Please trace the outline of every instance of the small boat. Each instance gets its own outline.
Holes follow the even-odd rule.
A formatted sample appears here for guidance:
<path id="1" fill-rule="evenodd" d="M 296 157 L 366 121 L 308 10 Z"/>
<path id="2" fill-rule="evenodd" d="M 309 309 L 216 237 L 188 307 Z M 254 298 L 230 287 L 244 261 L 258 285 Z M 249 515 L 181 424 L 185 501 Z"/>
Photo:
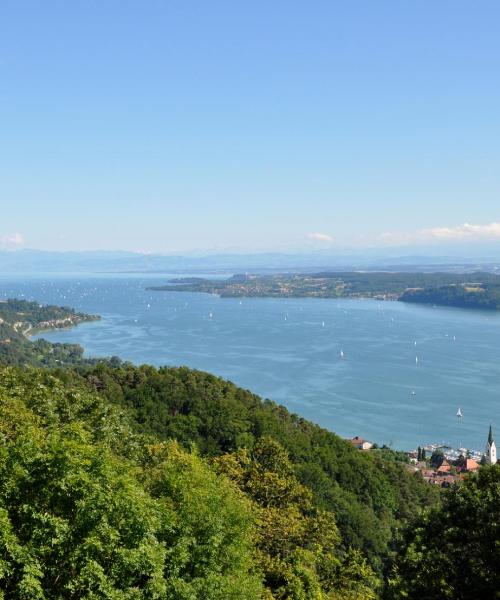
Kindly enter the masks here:
<path id="1" fill-rule="evenodd" d="M 415 390 L 412 390 L 411 392 L 411 396 L 416 396 L 416 394 Z"/>
<path id="2" fill-rule="evenodd" d="M 415 358 L 415 362 L 418 366 L 419 359 L 417 355 Z"/>
<path id="3" fill-rule="evenodd" d="M 326 322 L 322 321 L 322 327 L 325 327 L 325 323 Z"/>
<path id="4" fill-rule="evenodd" d="M 458 418 L 462 418 L 463 416 L 460 406 L 457 411 L 456 415 Z"/>
<path id="5" fill-rule="evenodd" d="M 344 354 L 343 350 L 340 350 L 340 358 L 343 359 L 345 355 Z"/>

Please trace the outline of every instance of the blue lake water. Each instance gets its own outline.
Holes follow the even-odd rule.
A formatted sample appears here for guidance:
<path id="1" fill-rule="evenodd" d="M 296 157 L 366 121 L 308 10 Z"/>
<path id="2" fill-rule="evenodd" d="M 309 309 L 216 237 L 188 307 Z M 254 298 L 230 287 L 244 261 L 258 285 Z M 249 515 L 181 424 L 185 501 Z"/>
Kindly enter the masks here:
<path id="1" fill-rule="evenodd" d="M 185 365 L 215 373 L 259 394 L 283 404 L 289 409 L 343 436 L 360 435 L 370 440 L 400 448 L 412 448 L 424 443 L 438 442 L 481 449 L 486 441 L 489 424 L 500 425 L 500 314 L 365 300 L 289 299 L 223 299 L 207 294 L 150 292 L 144 287 L 165 282 L 168 276 L 53 276 L 49 278 L 37 277 L 24 278 L 0 277 L 0 297 L 19 297 L 74 307 L 78 310 L 102 315 L 102 321 L 82 325 L 70 330 L 45 332 L 42 337 L 54 342 L 81 343 L 88 356 L 117 355 L 138 364 Z M 458 406 L 462 408 L 463 418 L 459 421 L 456 416 Z"/>

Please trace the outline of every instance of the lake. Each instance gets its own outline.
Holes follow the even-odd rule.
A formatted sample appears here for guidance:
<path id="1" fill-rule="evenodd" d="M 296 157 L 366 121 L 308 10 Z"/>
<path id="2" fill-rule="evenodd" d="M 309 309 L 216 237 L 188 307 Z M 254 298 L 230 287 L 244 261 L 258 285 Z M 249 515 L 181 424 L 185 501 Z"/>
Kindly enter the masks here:
<path id="1" fill-rule="evenodd" d="M 212 372 L 284 405 L 289 409 L 345 437 L 359 435 L 377 443 L 405 449 L 432 442 L 482 449 L 486 442 L 489 424 L 500 424 L 500 314 L 368 300 L 242 298 L 225 300 L 208 294 L 145 291 L 146 286 L 164 283 L 169 276 L 104 275 L 0 277 L 0 297 L 18 297 L 73 307 L 78 310 L 102 315 L 102 321 L 83 324 L 71 330 L 46 332 L 41 336 L 53 342 L 79 343 L 85 348 L 87 357 L 117 355 L 136 364 L 183 365 Z M 462 409 L 463 419 L 456 418 L 458 407 Z"/>

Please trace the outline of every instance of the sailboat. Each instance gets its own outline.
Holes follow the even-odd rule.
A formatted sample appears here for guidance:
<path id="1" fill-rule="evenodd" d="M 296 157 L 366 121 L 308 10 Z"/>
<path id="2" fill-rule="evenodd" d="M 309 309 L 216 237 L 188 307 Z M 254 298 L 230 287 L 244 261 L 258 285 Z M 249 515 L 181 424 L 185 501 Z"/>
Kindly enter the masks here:
<path id="1" fill-rule="evenodd" d="M 340 358 L 343 359 L 344 357 L 344 353 L 342 349 L 340 351 Z"/>
<path id="2" fill-rule="evenodd" d="M 463 416 L 460 406 L 457 411 L 456 415 L 458 418 L 462 418 Z"/>

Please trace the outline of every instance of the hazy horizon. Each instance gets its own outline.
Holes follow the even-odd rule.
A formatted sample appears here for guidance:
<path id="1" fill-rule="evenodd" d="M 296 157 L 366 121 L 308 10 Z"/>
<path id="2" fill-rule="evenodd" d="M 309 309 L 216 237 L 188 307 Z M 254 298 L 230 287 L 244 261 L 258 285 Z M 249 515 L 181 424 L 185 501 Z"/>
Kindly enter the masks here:
<path id="1" fill-rule="evenodd" d="M 263 256 L 267 255 L 286 256 L 318 256 L 347 257 L 351 256 L 389 258 L 424 257 L 435 258 L 459 258 L 496 256 L 500 261 L 500 244 L 468 243 L 470 244 L 443 244 L 392 246 L 346 246 L 307 248 L 263 248 L 251 250 L 240 248 L 194 248 L 181 251 L 169 251 L 159 252 L 129 250 L 124 248 L 108 249 L 98 247 L 93 249 L 47 249 L 21 246 L 13 247 L 0 247 L 0 254 L 13 256 L 25 254 L 56 255 L 107 255 L 149 257 L 195 257 L 232 256 Z"/>

